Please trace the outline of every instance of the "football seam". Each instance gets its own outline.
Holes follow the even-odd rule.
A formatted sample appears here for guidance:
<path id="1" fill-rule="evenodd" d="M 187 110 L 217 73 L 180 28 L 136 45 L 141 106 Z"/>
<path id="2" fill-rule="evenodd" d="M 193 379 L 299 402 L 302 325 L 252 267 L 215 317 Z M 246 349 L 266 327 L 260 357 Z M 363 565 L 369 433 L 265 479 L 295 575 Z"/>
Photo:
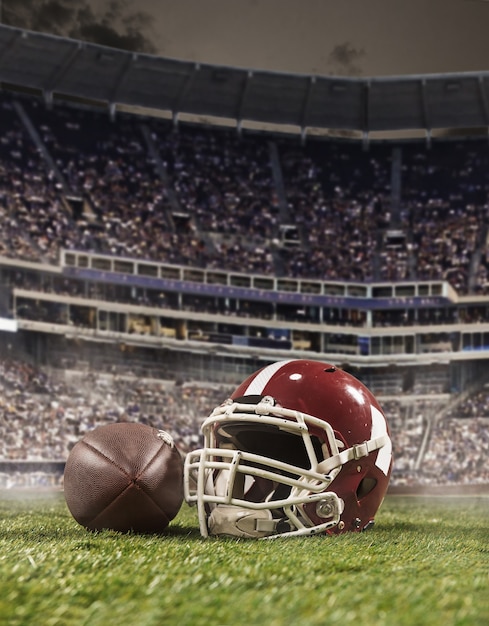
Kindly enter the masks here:
<path id="1" fill-rule="evenodd" d="M 92 524 L 96 524 L 99 517 L 103 515 L 108 508 L 116 503 L 124 494 L 124 493 L 135 484 L 131 482 L 105 507 L 100 511 L 97 514 L 90 522 Z M 147 498 L 156 505 L 157 509 L 161 512 L 167 524 L 169 524 L 170 521 L 167 515 L 161 508 L 145 490 L 138 487 Z"/>
<path id="2" fill-rule="evenodd" d="M 141 471 L 136 480 L 138 480 L 141 475 L 153 464 L 162 449 L 164 444 L 161 444 L 157 451 L 155 452 L 153 456 L 146 465 Z M 161 507 L 151 496 L 142 485 L 138 485 L 138 486 L 163 514 L 167 520 L 168 518 L 166 513 Z"/>
<path id="3" fill-rule="evenodd" d="M 98 518 L 104 513 L 106 509 L 119 499 L 140 477 L 155 460 L 157 456 L 160 452 L 163 446 L 163 443 L 154 454 L 152 458 L 148 462 L 133 480 L 128 473 L 120 466 L 102 452 L 92 445 L 85 441 L 80 442 L 101 457 L 108 461 L 111 465 L 120 470 L 122 474 L 130 480 L 130 483 L 124 487 L 120 493 L 112 500 L 110 504 L 105 507 L 97 513 L 90 523 L 95 523 Z M 141 490 L 149 500 L 151 500 L 156 507 L 161 511 L 168 523 L 170 522 L 167 514 L 161 507 L 141 485 L 137 484 L 137 488 Z"/>
<path id="4" fill-rule="evenodd" d="M 102 458 L 107 461 L 114 467 L 118 469 L 131 482 L 123 488 L 111 502 L 100 510 L 90 519 L 88 523 L 93 525 L 96 521 L 107 509 L 110 506 L 121 497 L 131 484 L 132 481 L 129 474 L 119 465 L 106 455 L 97 448 L 89 443 L 82 440 L 80 443 L 96 454 Z"/>
<path id="5" fill-rule="evenodd" d="M 122 474 L 129 478 L 130 478 L 130 476 L 124 469 L 105 454 L 95 447 L 85 441 L 81 441 L 80 444 L 81 443 L 92 451 L 106 460 L 112 465 L 121 471 Z"/>

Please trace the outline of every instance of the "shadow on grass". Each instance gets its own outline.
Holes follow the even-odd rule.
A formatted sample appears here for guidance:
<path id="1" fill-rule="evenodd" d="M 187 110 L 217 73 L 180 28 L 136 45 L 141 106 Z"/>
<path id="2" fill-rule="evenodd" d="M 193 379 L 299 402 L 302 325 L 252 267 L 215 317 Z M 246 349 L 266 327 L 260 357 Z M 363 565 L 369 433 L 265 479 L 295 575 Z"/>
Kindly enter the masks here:
<path id="1" fill-rule="evenodd" d="M 114 538 L 118 541 L 121 537 L 142 538 L 181 539 L 200 539 L 200 533 L 198 528 L 191 528 L 181 525 L 175 524 L 160 532 L 137 532 L 130 530 L 126 532 L 117 531 L 109 529 L 93 530 L 87 529 L 81 526 L 77 529 L 78 533 L 72 532 L 72 536 L 79 538 L 80 534 L 86 537 L 94 537 L 106 539 Z"/>
<path id="2" fill-rule="evenodd" d="M 71 521 L 65 517 L 59 516 L 59 520 L 51 519 L 47 521 L 34 518 L 29 522 L 29 527 L 27 528 L 25 519 L 21 522 L 16 521 L 12 516 L 10 520 L 11 524 L 0 527 L 0 540 L 23 540 L 28 542 L 53 541 L 65 540 L 70 541 L 77 541 L 84 538 L 119 539 L 123 536 L 149 538 L 197 539 L 201 538 L 199 529 L 178 524 L 172 525 L 162 532 L 156 533 L 143 533 L 131 531 L 125 532 L 116 531 L 109 529 L 91 530 Z"/>

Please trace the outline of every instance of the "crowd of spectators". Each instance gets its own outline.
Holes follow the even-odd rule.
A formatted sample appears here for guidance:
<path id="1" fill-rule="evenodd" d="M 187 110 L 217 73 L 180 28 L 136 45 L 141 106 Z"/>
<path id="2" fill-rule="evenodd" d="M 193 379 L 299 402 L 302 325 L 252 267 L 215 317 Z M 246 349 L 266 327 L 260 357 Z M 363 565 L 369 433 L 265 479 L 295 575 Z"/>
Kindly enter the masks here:
<path id="1" fill-rule="evenodd" d="M 60 247 L 179 264 L 261 274 L 345 281 L 446 279 L 461 293 L 486 294 L 489 259 L 487 236 L 489 149 L 486 141 L 447 142 L 437 145 L 404 144 L 396 161 L 391 143 L 363 146 L 346 142 L 312 141 L 302 147 L 297 140 L 201 126 L 186 126 L 121 114 L 111 121 L 107 113 L 57 104 L 50 110 L 40 100 L 13 97 L 0 94 L 0 256 L 58 264 Z M 230 391 L 223 386 L 146 379 L 113 373 L 73 372 L 61 378 L 52 377 L 24 361 L 0 359 L 0 459 L 14 463 L 64 461 L 75 442 L 94 426 L 120 420 L 137 421 L 170 431 L 183 453 L 198 445 L 200 422 Z M 395 458 L 394 484 L 487 482 L 489 394 L 481 390 L 435 424 L 433 418 L 436 400 L 387 401 L 386 410 L 393 432 Z M 453 320 L 453 310 L 414 310 L 375 314 L 374 325 L 433 323 Z M 41 285 L 72 294 L 80 293 L 81 284 L 64 278 Z M 172 307 L 171 294 L 130 293 L 138 302 L 161 301 Z M 0 486 L 10 486 L 27 478 L 25 473 L 0 474 Z M 487 319 L 483 306 L 460 312 L 469 319 Z M 422 464 L 417 462 L 429 426 L 430 436 Z M 30 475 L 34 482 L 60 480 L 42 474 Z M 294 241 L 284 241 L 283 225 L 296 234 Z M 19 269 L 18 287 L 31 279 Z M 184 302 L 185 306 L 200 311 L 201 302 Z M 399 195 L 392 188 L 398 175 Z M 119 289 L 113 298 L 124 302 Z M 103 297 L 111 297 L 107 286 Z"/>
<path id="2" fill-rule="evenodd" d="M 11 460 L 64 460 L 72 445 L 89 430 L 105 423 L 116 421 L 137 421 L 170 431 L 183 453 L 195 444 L 198 438 L 199 418 L 208 414 L 211 408 L 227 398 L 225 388 L 218 385 L 179 384 L 172 381 L 145 380 L 135 376 L 73 372 L 69 379 L 57 380 L 44 374 L 39 369 L 21 361 L 1 360 L 0 365 L 1 451 L 0 458 Z"/>
<path id="3" fill-rule="evenodd" d="M 49 110 L 41 100 L 12 97 L 4 92 L 0 99 L 0 216 L 4 225 L 0 239 L 0 255 L 57 263 L 59 247 L 253 273 L 346 280 L 446 279 L 460 292 L 485 293 L 489 257 L 485 246 L 489 149 L 485 141 L 446 142 L 442 145 L 402 144 L 399 160 L 393 159 L 393 144 L 373 144 L 367 149 L 356 143 L 312 140 L 302 147 L 297 140 L 205 126 L 174 126 L 168 121 L 120 114 L 112 121 L 106 112 L 56 104 Z M 298 234 L 291 245 L 283 240 L 284 225 Z M 399 179 L 399 194 L 392 192 L 396 174 Z M 393 229 L 400 234 L 394 241 L 389 233 Z"/>
<path id="4" fill-rule="evenodd" d="M 227 398 L 234 387 L 219 384 L 185 383 L 89 370 L 81 371 L 75 369 L 47 373 L 25 361 L 10 359 L 0 359 L 0 460 L 10 462 L 10 471 L 0 472 L 0 487 L 38 484 L 59 485 L 63 474 L 42 471 L 42 463 L 66 461 L 72 447 L 86 432 L 100 425 L 123 421 L 141 422 L 169 432 L 183 455 L 200 445 L 200 424 L 215 407 Z M 488 423 L 489 419 L 489 391 L 483 390 L 457 407 L 457 417 L 448 416 L 435 423 L 435 417 L 447 401 L 442 397 L 412 396 L 408 398 L 379 397 L 390 425 L 395 463 L 392 479 L 392 485 L 481 483 L 489 481 L 489 471 L 486 466 L 489 449 Z M 434 423 L 428 447 L 417 470 L 417 464 L 426 428 Z M 27 473 L 18 468 L 24 462 L 38 462 L 40 470 Z"/>
<path id="5" fill-rule="evenodd" d="M 382 403 L 383 408 L 387 416 L 392 437 L 393 447 L 393 454 L 395 461 L 393 468 L 392 483 L 397 485 L 406 483 L 407 477 L 412 475 L 415 469 L 426 425 L 425 415 L 431 415 L 434 407 L 438 405 L 436 401 L 420 400 L 406 404 L 402 404 L 397 400 L 389 399 Z"/>
<path id="6" fill-rule="evenodd" d="M 163 160 L 168 176 L 172 182 L 179 208 L 182 213 L 192 218 L 191 222 L 212 241 L 216 253 L 214 258 L 208 260 L 208 266 L 250 273 L 275 273 L 272 245 L 279 235 L 279 213 L 278 198 L 272 172 L 268 140 L 258 137 L 239 136 L 228 130 L 187 128 L 183 127 L 177 131 L 165 132 L 159 129 L 153 133 L 153 139 Z"/>
<path id="7" fill-rule="evenodd" d="M 362 152 L 362 147 L 334 143 L 315 143 L 302 149 L 286 143 L 279 144 L 279 149 L 290 218 L 302 235 L 302 246 L 289 248 L 283 251 L 288 274 L 298 277 L 302 276 L 343 280 L 380 280 L 380 275 L 375 275 L 376 257 L 378 249 L 378 235 L 389 223 L 386 207 L 390 185 L 390 163 L 389 150 L 384 149 L 380 155 Z"/>
<path id="8" fill-rule="evenodd" d="M 489 180 L 487 176 L 489 164 L 489 151 L 481 142 L 450 142 L 447 147 L 442 145 L 433 145 L 429 151 L 422 151 L 412 145 L 404 146 L 402 175 L 404 207 L 402 215 L 404 228 L 411 233 L 414 254 L 417 260 L 416 274 L 419 279 L 430 279 L 442 275 L 459 291 L 463 293 L 470 287 L 477 292 L 484 292 L 487 275 L 486 250 Z M 478 250 L 483 256 L 474 275 L 470 276 L 471 264 Z"/>
<path id="9" fill-rule="evenodd" d="M 41 462 L 65 461 L 73 445 L 88 431 L 105 424 L 124 421 L 143 423 L 170 432 L 182 454 L 198 445 L 201 419 L 228 396 L 230 390 L 221 385 L 187 384 L 143 378 L 136 376 L 74 371 L 60 377 L 49 376 L 27 362 L 9 359 L 0 359 L 0 460 L 11 462 L 12 471 L 1 475 L 0 480 L 7 486 L 21 479 L 23 472 L 16 471 L 15 463 L 28 461 Z M 30 476 L 24 476 L 24 480 L 32 480 Z M 58 484 L 61 476 L 56 477 Z"/>
<path id="10" fill-rule="evenodd" d="M 485 417 L 473 417 L 464 419 L 452 418 L 444 419 L 437 423 L 433 431 L 429 447 L 423 459 L 422 471 L 419 476 L 419 483 L 424 484 L 489 484 L 489 469 L 487 461 L 489 457 L 489 418 Z"/>
<path id="11" fill-rule="evenodd" d="M 2 223 L 0 242 L 0 255 L 26 260 L 40 260 L 57 262 L 59 242 L 64 241 L 70 245 L 67 228 L 68 214 L 63 206 L 61 190 L 52 171 L 45 162 L 31 139 L 28 135 L 10 101 L 0 98 L 0 219 Z"/>

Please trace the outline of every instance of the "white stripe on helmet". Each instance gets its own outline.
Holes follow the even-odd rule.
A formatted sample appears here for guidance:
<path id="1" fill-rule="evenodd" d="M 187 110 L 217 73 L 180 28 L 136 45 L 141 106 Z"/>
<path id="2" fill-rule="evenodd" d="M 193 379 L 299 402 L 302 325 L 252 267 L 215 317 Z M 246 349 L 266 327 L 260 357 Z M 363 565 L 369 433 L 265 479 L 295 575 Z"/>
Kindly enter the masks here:
<path id="1" fill-rule="evenodd" d="M 261 395 L 265 387 L 275 373 L 285 365 L 294 360 L 294 359 L 293 359 L 276 362 L 266 367 L 253 379 L 243 395 Z"/>
<path id="2" fill-rule="evenodd" d="M 379 449 L 375 465 L 387 476 L 391 464 L 392 456 L 392 443 L 390 438 L 387 443 Z M 371 438 L 373 439 L 387 434 L 387 427 L 385 418 L 381 412 L 375 407 L 371 406 L 372 425 L 371 434 Z"/>

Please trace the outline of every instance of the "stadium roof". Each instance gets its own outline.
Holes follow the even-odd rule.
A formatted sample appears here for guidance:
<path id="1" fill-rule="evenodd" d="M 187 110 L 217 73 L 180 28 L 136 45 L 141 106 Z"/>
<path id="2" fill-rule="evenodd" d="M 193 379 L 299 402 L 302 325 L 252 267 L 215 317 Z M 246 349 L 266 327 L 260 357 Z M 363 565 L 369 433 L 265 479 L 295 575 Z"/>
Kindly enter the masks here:
<path id="1" fill-rule="evenodd" d="M 56 94 L 97 101 L 113 106 L 124 105 L 167 111 L 173 114 L 206 115 L 234 120 L 239 124 L 245 121 L 292 126 L 302 129 L 315 128 L 357 132 L 367 134 L 378 131 L 418 130 L 487 128 L 489 124 L 489 72 L 420 75 L 376 78 L 350 78 L 289 74 L 196 63 L 130 52 L 0 25 L 0 81 L 16 86 L 38 90 L 47 97 Z"/>

